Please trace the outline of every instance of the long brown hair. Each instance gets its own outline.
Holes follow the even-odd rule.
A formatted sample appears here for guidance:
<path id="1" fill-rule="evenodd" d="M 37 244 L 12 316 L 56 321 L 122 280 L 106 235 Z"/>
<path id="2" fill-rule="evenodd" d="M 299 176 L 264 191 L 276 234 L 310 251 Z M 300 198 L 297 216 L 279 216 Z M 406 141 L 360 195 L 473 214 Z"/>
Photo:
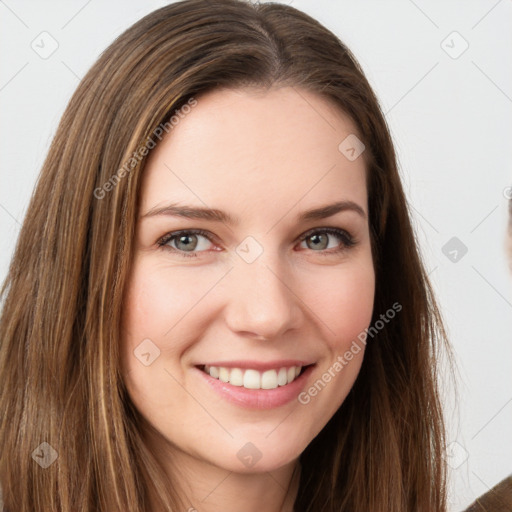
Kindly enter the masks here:
<path id="1" fill-rule="evenodd" d="M 365 146 L 371 238 L 376 275 L 376 290 L 373 322 L 396 302 L 402 306 L 401 312 L 368 342 L 360 374 L 342 406 L 301 455 L 302 472 L 295 511 L 442 512 L 446 508 L 445 431 L 438 386 L 440 349 L 449 347 L 427 275 L 421 261 L 398 171 L 392 140 L 379 104 L 354 56 L 338 38 L 311 17 L 291 7 L 278 4 L 253 4 L 238 0 L 184 0 L 156 10 L 133 25 L 107 48 L 81 82 L 60 121 L 26 215 L 2 293 L 4 302 L 0 325 L 0 373 L 1 391 L 0 478 L 6 512 L 148 511 L 150 494 L 155 496 L 163 510 L 184 510 L 172 485 L 142 439 L 142 420 L 129 399 L 119 371 L 119 339 L 123 291 L 129 275 L 141 178 L 146 158 L 139 150 L 154 138 L 155 131 L 191 99 L 215 88 L 290 86 L 312 91 L 333 101 L 355 121 Z M 36 457 L 46 461 L 44 470 Z"/>

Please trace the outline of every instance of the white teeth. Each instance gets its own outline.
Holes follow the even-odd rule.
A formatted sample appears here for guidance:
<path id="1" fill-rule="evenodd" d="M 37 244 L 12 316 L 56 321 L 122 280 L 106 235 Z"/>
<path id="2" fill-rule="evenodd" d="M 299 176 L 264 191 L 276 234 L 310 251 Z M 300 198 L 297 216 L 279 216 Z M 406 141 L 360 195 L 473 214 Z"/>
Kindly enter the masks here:
<path id="1" fill-rule="evenodd" d="M 229 382 L 230 373 L 228 369 L 224 367 L 220 367 L 219 370 L 219 377 L 217 378 L 223 382 Z"/>
<path id="2" fill-rule="evenodd" d="M 237 386 L 243 386 L 244 380 L 244 378 L 242 370 L 238 368 L 233 368 L 231 371 L 229 380 L 230 384 Z"/>
<path id="3" fill-rule="evenodd" d="M 243 379 L 243 387 L 250 389 L 261 389 L 261 376 L 259 371 L 249 369 L 245 371 Z"/>
<path id="4" fill-rule="evenodd" d="M 286 385 L 288 381 L 287 378 L 287 369 L 283 367 L 282 369 L 281 367 L 277 376 L 277 381 L 279 386 L 281 386 Z"/>
<path id="5" fill-rule="evenodd" d="M 263 372 L 261 378 L 261 388 L 264 389 L 273 389 L 278 387 L 277 377 L 277 373 L 276 370 L 270 370 Z"/>
<path id="6" fill-rule="evenodd" d="M 234 368 L 218 367 L 205 365 L 204 371 L 212 377 L 235 386 L 241 386 L 248 389 L 274 389 L 280 386 L 286 385 L 294 381 L 299 375 L 302 369 L 302 366 L 282 367 L 283 368 L 269 370 L 262 372 L 252 369 L 243 370 L 239 368 Z"/>

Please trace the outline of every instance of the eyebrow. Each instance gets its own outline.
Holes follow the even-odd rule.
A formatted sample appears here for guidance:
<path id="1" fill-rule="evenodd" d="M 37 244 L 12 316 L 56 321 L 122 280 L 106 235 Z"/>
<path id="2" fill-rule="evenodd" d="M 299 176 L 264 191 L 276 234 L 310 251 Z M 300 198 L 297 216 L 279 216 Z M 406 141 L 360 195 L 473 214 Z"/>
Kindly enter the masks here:
<path id="1" fill-rule="evenodd" d="M 239 218 L 231 215 L 223 210 L 191 206 L 189 205 L 179 205 L 174 203 L 165 206 L 157 207 L 151 209 L 140 217 L 141 219 L 160 215 L 181 217 L 191 219 L 199 219 L 209 221 L 220 222 L 232 225 L 238 225 L 240 222 Z M 340 212 L 347 211 L 352 211 L 360 215 L 364 219 L 368 218 L 363 208 L 355 202 L 349 200 L 345 200 L 323 206 L 305 211 L 298 215 L 297 221 L 307 221 L 318 220 L 330 217 Z"/>

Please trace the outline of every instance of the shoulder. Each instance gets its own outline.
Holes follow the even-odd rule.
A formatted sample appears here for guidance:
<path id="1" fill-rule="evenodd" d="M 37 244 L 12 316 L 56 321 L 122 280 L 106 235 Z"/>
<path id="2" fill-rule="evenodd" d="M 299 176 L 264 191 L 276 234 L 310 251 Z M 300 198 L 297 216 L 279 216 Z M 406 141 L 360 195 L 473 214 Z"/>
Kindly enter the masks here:
<path id="1" fill-rule="evenodd" d="M 487 492 L 475 500 L 464 512 L 512 512 L 512 474 L 511 474 Z"/>

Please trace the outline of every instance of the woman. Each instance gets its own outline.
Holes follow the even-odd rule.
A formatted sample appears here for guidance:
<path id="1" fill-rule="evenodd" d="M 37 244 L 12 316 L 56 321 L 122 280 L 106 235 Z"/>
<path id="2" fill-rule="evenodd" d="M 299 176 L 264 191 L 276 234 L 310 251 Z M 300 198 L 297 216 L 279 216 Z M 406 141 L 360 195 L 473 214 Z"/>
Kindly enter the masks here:
<path id="1" fill-rule="evenodd" d="M 0 373 L 3 382 L 0 475 L 5 511 L 142 511 L 199 510 L 337 511 L 341 510 L 446 511 L 444 426 L 437 381 L 439 351 L 448 347 L 443 326 L 415 240 L 389 131 L 375 96 L 353 55 L 331 32 L 298 10 L 278 4 L 253 5 L 235 0 L 185 0 L 152 12 L 121 35 L 101 56 L 79 86 L 60 123 L 27 214 L 3 291 Z"/>

